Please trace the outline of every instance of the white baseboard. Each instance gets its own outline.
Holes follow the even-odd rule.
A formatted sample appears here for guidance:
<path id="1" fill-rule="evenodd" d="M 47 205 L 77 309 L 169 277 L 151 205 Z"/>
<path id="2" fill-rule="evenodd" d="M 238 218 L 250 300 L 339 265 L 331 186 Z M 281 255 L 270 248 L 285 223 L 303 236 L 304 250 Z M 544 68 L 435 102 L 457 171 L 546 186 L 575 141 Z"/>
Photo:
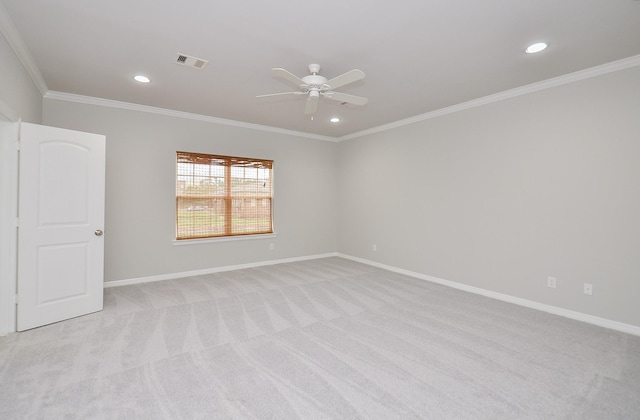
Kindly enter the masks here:
<path id="1" fill-rule="evenodd" d="M 640 327 L 578 312 L 500 293 L 439 278 L 395 267 L 342 253 L 329 253 L 275 260 L 263 261 L 251 263 L 218 267 L 159 275 L 105 282 L 103 287 L 107 288 L 139 284 L 229 271 L 302 261 L 331 257 L 339 257 L 427 281 L 521 306 L 557 315 L 633 335 L 640 336 Z"/>
<path id="2" fill-rule="evenodd" d="M 640 336 L 640 327 L 578 312 L 504 294 L 451 281 L 410 271 L 387 265 L 341 253 L 337 253 L 337 256 L 354 261 L 419 279 L 443 285 L 468 292 L 510 303 L 576 320 L 633 335 Z"/>
<path id="3" fill-rule="evenodd" d="M 284 259 L 263 261 L 236 265 L 209 268 L 205 269 L 196 270 L 158 275 L 127 279 L 104 282 L 104 288 L 124 286 L 161 281 L 187 277 L 211 274 L 221 272 L 279 264 L 310 260 L 338 256 L 338 253 L 327 253 L 308 256 L 288 258 Z"/>

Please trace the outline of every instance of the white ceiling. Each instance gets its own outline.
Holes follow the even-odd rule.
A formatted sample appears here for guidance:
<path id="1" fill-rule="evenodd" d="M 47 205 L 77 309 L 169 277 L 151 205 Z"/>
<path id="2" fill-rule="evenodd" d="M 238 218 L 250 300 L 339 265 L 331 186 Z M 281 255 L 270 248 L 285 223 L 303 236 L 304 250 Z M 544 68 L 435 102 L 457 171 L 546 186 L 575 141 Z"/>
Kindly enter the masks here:
<path id="1" fill-rule="evenodd" d="M 640 54 L 640 0 L 415 0 L 387 1 L 361 0 L 327 0 L 321 1 L 275 0 L 209 1 L 201 0 L 0 0 L 42 75 L 48 90 L 115 100 L 334 137 L 338 137 L 543 80 Z M 314 121 L 303 114 L 304 98 L 258 101 L 256 95 L 294 90 L 290 84 L 271 75 L 272 67 L 282 67 L 301 77 L 307 74 L 308 63 L 322 64 L 321 74 L 329 79 L 357 67 L 365 72 L 367 77 L 338 91 L 370 98 L 367 106 L 352 109 L 333 101 L 321 100 Z M 204 71 L 175 64 L 177 52 L 209 60 Z M 531 42 L 548 41 L 549 48 L 536 56 L 522 52 Z M 146 74 L 152 81 L 144 86 L 132 80 L 135 74 Z M 338 125 L 327 122 L 335 114 L 343 119 Z"/>

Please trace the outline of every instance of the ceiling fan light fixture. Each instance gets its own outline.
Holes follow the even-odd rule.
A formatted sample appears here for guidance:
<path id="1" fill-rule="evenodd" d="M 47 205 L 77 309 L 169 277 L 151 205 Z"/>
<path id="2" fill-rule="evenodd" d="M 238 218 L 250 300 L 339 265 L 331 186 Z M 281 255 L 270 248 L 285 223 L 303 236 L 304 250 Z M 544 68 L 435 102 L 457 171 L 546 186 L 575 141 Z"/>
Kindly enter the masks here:
<path id="1" fill-rule="evenodd" d="M 335 123 L 336 123 L 340 122 L 340 118 L 338 117 L 332 117 L 331 119 L 330 117 L 330 122 Z"/>
<path id="2" fill-rule="evenodd" d="M 548 47 L 547 43 L 543 42 L 539 42 L 532 44 L 524 51 L 528 54 L 533 54 L 538 53 L 544 50 Z"/>
<path id="3" fill-rule="evenodd" d="M 140 83 L 149 83 L 150 81 L 150 80 L 147 76 L 141 75 L 136 75 L 133 79 Z"/>

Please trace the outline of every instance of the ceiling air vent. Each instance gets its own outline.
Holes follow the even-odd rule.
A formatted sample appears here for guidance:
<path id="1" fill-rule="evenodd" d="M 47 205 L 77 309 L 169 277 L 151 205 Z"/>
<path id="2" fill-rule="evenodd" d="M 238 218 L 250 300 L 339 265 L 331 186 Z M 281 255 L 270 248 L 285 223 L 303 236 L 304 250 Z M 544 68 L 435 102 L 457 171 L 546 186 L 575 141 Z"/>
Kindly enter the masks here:
<path id="1" fill-rule="evenodd" d="M 178 53 L 176 63 L 182 65 L 194 68 L 201 70 L 208 64 L 208 60 L 204 60 L 199 58 L 194 57 Z"/>

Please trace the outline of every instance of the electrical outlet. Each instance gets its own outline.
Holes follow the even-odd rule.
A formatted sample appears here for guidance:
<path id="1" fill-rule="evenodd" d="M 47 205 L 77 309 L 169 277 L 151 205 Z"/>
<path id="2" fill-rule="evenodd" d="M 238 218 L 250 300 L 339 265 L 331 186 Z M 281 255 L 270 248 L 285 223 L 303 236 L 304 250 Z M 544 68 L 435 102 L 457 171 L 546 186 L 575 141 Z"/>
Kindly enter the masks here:
<path id="1" fill-rule="evenodd" d="M 269 245 L 269 249 L 271 250 L 275 250 L 275 245 L 274 243 L 270 243 Z"/>
<path id="2" fill-rule="evenodd" d="M 377 246 L 376 244 L 372 244 L 372 251 L 377 251 Z"/>
<path id="3" fill-rule="evenodd" d="M 593 288 L 592 284 L 586 283 L 584 283 L 584 289 L 583 287 L 584 294 L 588 295 L 592 295 L 593 293 Z"/>
<path id="4" fill-rule="evenodd" d="M 551 277 L 551 276 L 547 278 L 547 286 L 550 288 L 556 288 L 557 283 L 557 279 L 555 277 Z"/>

